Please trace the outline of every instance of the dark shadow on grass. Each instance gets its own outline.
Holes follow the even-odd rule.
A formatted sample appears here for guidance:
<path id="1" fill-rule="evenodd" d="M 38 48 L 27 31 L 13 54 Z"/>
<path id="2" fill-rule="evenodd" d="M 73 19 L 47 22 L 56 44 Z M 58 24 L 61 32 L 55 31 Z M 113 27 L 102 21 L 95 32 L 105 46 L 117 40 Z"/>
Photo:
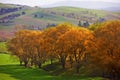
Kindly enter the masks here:
<path id="1" fill-rule="evenodd" d="M 46 78 L 50 77 L 48 78 L 53 77 L 51 76 L 44 71 L 39 69 L 25 68 L 23 66 L 13 65 L 0 65 L 0 73 L 2 73 L 12 75 L 10 76 L 20 80 L 50 80 Z"/>
<path id="2" fill-rule="evenodd" d="M 79 77 L 73 76 L 53 76 L 49 74 L 45 71 L 41 69 L 26 68 L 22 66 L 16 65 L 0 65 L 0 73 L 8 74 L 12 77 L 16 78 L 14 79 L 23 80 L 93 80 L 93 78 L 87 77 L 83 77 L 77 76 Z"/>

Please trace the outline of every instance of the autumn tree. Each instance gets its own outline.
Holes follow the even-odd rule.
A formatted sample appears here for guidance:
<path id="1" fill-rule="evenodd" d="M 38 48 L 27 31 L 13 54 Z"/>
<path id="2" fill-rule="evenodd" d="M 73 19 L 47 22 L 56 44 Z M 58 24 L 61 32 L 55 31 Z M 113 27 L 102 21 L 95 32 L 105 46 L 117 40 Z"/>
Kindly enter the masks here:
<path id="1" fill-rule="evenodd" d="M 35 57 L 33 61 L 34 61 L 34 63 L 38 65 L 39 68 L 41 68 L 42 64 L 47 60 L 48 56 L 46 49 L 47 49 L 46 45 L 47 41 L 46 43 L 43 37 L 43 32 L 40 32 L 40 31 L 34 34 L 37 34 L 33 36 L 35 36 L 34 39 L 35 37 L 34 42 L 34 46 L 36 49 L 36 55 L 34 52 Z"/>
<path id="2" fill-rule="evenodd" d="M 91 46 L 91 52 L 95 52 L 93 53 L 91 53 L 91 59 L 94 64 L 95 65 L 101 69 L 102 70 L 103 70 L 104 75 L 108 73 L 110 78 L 115 79 L 113 80 L 118 80 L 120 79 L 119 74 L 120 76 L 120 44 L 119 46 L 120 42 L 120 36 L 119 38 L 120 30 L 120 21 L 110 21 L 103 24 L 103 25 L 94 31 L 94 37 L 95 37 L 93 41 L 92 39 L 92 45 L 94 46 Z"/>
<path id="3" fill-rule="evenodd" d="M 24 62 L 24 64 L 27 68 L 28 64 L 32 63 L 31 64 L 31 65 L 36 64 L 34 65 L 38 65 L 40 69 L 42 63 L 44 62 L 46 58 L 45 58 L 46 56 L 44 48 L 43 50 L 44 41 L 41 36 L 42 32 L 40 31 L 23 30 L 20 31 L 18 31 L 13 39 L 11 39 L 8 43 L 8 48 L 12 55 L 17 55 L 15 56 L 19 57 L 20 61 L 21 62 L 19 63 Z"/>
<path id="4" fill-rule="evenodd" d="M 59 53 L 55 50 L 57 50 L 56 47 L 57 49 L 56 44 L 57 46 L 56 41 L 58 40 L 59 36 L 63 34 L 70 29 L 72 25 L 67 23 L 63 23 L 65 24 L 60 24 L 55 27 L 50 28 L 46 29 L 43 33 L 44 37 L 45 42 L 46 40 L 45 46 L 47 47 L 46 50 L 49 56 L 50 61 L 51 59 L 51 64 L 54 58 L 58 58 L 60 60 L 61 64 L 64 64 L 63 56 L 60 56 L 61 53 Z M 66 66 L 63 66 L 63 70 L 65 67 Z"/>
<path id="5" fill-rule="evenodd" d="M 86 53 L 86 48 L 87 44 L 86 46 L 87 41 L 90 37 L 89 38 L 90 34 L 90 31 L 86 29 L 82 28 L 74 28 L 68 31 L 64 34 L 60 36 L 57 42 L 58 49 L 60 52 L 60 56 L 63 56 L 64 54 L 64 57 L 62 57 L 65 61 L 66 59 L 66 58 L 69 54 L 69 57 L 73 59 L 75 63 L 76 68 L 76 72 L 79 73 L 80 64 L 82 61 Z"/>
<path id="6" fill-rule="evenodd" d="M 56 58 L 55 49 L 55 44 L 57 35 L 56 30 L 57 29 L 53 27 L 45 30 L 44 30 L 43 34 L 44 44 L 44 48 L 47 54 L 49 59 L 51 60 L 51 65 L 53 62 L 54 58 Z"/>
<path id="7" fill-rule="evenodd" d="M 18 46 L 20 45 L 17 45 L 17 39 L 16 38 L 12 38 L 11 40 L 7 42 L 8 50 L 9 51 L 10 51 L 12 55 L 16 55 L 19 59 L 20 63 L 21 66 L 22 64 L 22 60 L 23 62 L 22 57 L 23 52 L 21 52 L 17 49 L 20 48 L 20 49 L 22 48 Z"/>
<path id="8" fill-rule="evenodd" d="M 8 44 L 6 45 L 8 45 L 8 49 L 11 53 L 12 55 L 16 55 L 19 59 L 20 60 L 20 64 L 22 64 L 23 61 L 25 64 L 26 67 L 28 62 L 27 57 L 27 53 L 23 50 L 25 50 L 24 47 L 24 41 L 25 35 L 24 37 L 25 33 L 24 31 L 20 31 L 16 33 L 16 36 L 9 41 L 8 40 Z"/>

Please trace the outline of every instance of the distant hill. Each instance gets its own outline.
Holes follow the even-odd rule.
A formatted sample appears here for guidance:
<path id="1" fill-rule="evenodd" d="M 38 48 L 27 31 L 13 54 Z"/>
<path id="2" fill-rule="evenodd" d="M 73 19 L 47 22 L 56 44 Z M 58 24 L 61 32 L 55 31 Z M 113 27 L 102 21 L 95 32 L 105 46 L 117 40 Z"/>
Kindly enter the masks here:
<path id="1" fill-rule="evenodd" d="M 8 5 L 1 3 L 0 4 L 0 8 L 6 8 L 13 7 L 17 7 L 14 5 L 6 4 Z"/>
<path id="2" fill-rule="evenodd" d="M 119 10 L 116 10 L 116 8 L 118 9 L 119 8 L 120 9 L 120 3 L 104 2 L 103 1 L 89 1 L 89 0 L 88 1 L 61 1 L 61 2 L 58 2 L 53 4 L 45 5 L 43 7 L 73 6 L 71 7 L 88 8 L 88 9 L 99 9 L 99 10 L 108 10 L 108 11 L 119 11 Z M 113 9 L 113 8 L 115 8 Z M 115 10 L 114 9 L 115 9 Z"/>
<path id="3" fill-rule="evenodd" d="M 6 29 L 10 29 L 15 27 L 13 26 L 20 25 L 24 25 L 31 29 L 33 28 L 36 29 L 42 29 L 46 27 L 51 25 L 55 25 L 59 23 L 61 23 L 68 22 L 73 24 L 78 25 L 79 20 L 80 21 L 82 22 L 86 21 L 90 23 L 88 24 L 92 24 L 99 21 L 112 20 L 116 20 L 120 19 L 120 13 L 113 12 L 102 10 L 89 9 L 72 7 L 61 6 L 61 7 L 44 8 L 35 7 L 31 7 L 23 5 L 13 4 L 1 4 L 0 2 L 0 28 L 1 30 Z"/>
<path id="4" fill-rule="evenodd" d="M 104 9 L 106 10 L 116 12 L 120 12 L 120 7 L 110 7 L 108 8 Z"/>
<path id="5" fill-rule="evenodd" d="M 13 4 L 0 4 L 0 41 L 6 41 L 7 39 L 12 37 L 16 31 L 23 29 L 29 29 L 36 30 L 43 29 L 50 26 L 55 26 L 57 24 L 67 22 L 71 23 L 75 25 L 78 25 L 86 27 L 89 25 L 93 24 L 97 22 L 102 22 L 110 20 L 120 20 L 120 12 L 114 12 L 102 10 L 89 9 L 83 8 L 69 7 L 63 6 L 48 8 L 42 8 L 35 6 L 37 7 L 31 7 L 23 5 Z"/>

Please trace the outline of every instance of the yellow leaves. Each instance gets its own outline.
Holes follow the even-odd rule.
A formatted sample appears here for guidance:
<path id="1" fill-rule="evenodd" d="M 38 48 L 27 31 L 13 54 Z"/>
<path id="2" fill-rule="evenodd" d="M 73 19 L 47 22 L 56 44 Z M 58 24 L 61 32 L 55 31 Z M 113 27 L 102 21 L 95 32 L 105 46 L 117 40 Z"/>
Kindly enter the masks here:
<path id="1" fill-rule="evenodd" d="M 85 50 L 86 52 L 85 48 L 88 42 L 87 40 L 92 37 L 88 37 L 93 34 L 88 30 L 83 28 L 78 28 L 74 27 L 76 28 L 72 28 L 65 32 L 63 35 L 59 36 L 59 37 L 56 43 L 57 43 L 57 49 L 59 49 L 61 54 L 63 55 L 64 52 L 64 55 L 68 54 L 66 55 L 76 56 L 75 59 L 75 61 L 76 59 L 78 63 L 80 61 L 84 58 L 85 54 Z"/>
<path id="2" fill-rule="evenodd" d="M 26 30 L 22 30 L 16 33 L 15 38 L 14 38 L 8 42 L 8 46 L 12 53 L 13 52 L 17 54 L 14 55 L 19 55 L 16 53 L 28 55 L 27 58 L 30 58 L 35 55 L 36 56 L 40 58 L 44 58 L 44 56 L 48 56 L 48 54 L 50 58 L 52 57 L 58 56 L 62 58 L 67 58 L 65 57 L 69 55 L 73 58 L 74 62 L 75 60 L 78 62 L 83 60 L 86 54 L 87 53 L 91 53 L 92 57 L 96 57 L 95 59 L 99 58 L 99 60 L 103 60 L 107 61 L 104 63 L 111 61 L 112 58 L 119 60 L 120 52 L 120 30 L 120 21 L 112 21 L 114 22 L 109 22 L 99 25 L 103 27 L 101 27 L 97 28 L 94 32 L 89 31 L 88 29 L 74 26 L 70 24 L 64 23 L 65 24 L 60 24 L 55 27 L 46 29 L 47 30 L 40 31 Z M 108 56 L 111 54 L 111 52 L 113 57 Z M 38 55 L 40 56 L 37 56 Z M 107 59 L 104 59 L 105 58 Z"/>
<path id="3" fill-rule="evenodd" d="M 93 49 L 94 53 L 91 53 L 91 58 L 89 59 L 93 60 L 91 61 L 95 63 L 95 65 L 99 65 L 96 67 L 99 67 L 103 69 L 108 71 L 108 73 L 113 70 L 115 69 L 113 68 L 120 70 L 120 67 L 116 67 L 119 66 L 120 66 L 119 61 L 120 63 L 120 44 L 119 46 L 120 42 L 120 21 L 108 21 L 101 25 L 101 27 L 100 27 L 94 31 L 94 38 L 91 40 L 95 42 L 90 42 L 90 45 L 92 45 L 89 50 L 92 52 Z M 99 63 L 96 62 L 100 61 L 99 62 Z M 113 67 L 114 65 L 114 68 Z"/>

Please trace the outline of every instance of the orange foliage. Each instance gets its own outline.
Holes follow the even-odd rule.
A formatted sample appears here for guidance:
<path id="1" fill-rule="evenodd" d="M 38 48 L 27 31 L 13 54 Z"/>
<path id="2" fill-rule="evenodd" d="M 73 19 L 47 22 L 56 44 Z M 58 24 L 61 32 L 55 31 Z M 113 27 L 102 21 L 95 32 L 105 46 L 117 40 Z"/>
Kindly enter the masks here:
<path id="1" fill-rule="evenodd" d="M 101 27 L 95 30 L 94 35 L 95 38 L 94 39 L 92 42 L 92 46 L 93 45 L 95 46 L 91 47 L 91 50 L 94 50 L 94 53 L 91 53 L 92 59 L 94 61 L 95 65 L 99 65 L 97 66 L 101 68 L 106 72 L 109 73 L 112 78 L 114 77 L 115 79 L 113 80 L 118 80 L 115 78 L 119 78 L 118 74 L 119 76 L 120 74 L 120 44 L 119 46 L 120 42 L 120 21 L 109 21 L 111 22 L 107 22 L 102 25 L 101 26 Z M 99 60 L 99 64 L 98 62 Z"/>
<path id="2" fill-rule="evenodd" d="M 91 33 L 89 30 L 82 28 L 74 28 L 68 31 L 64 34 L 60 36 L 57 42 L 57 49 L 59 52 L 58 51 L 59 55 L 59 56 L 63 56 L 67 57 L 68 55 L 73 58 L 74 62 L 75 60 L 77 72 L 79 72 L 80 64 L 80 63 L 83 59 L 86 53 L 86 50 L 87 44 L 86 44 L 88 39 L 91 37 L 88 37 L 92 34 Z"/>

